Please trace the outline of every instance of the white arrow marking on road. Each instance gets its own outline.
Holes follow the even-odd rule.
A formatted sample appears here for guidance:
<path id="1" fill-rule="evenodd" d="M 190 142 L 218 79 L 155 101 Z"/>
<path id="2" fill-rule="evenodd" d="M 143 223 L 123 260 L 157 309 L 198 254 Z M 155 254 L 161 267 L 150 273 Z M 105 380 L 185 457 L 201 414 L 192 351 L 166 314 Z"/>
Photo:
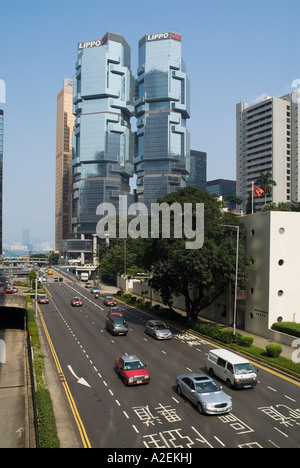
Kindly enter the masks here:
<path id="1" fill-rule="evenodd" d="M 5 362 L 6 364 L 6 348 L 4 340 L 0 339 L 0 363 L 4 364 Z"/>
<path id="2" fill-rule="evenodd" d="M 84 378 L 79 378 L 75 373 L 70 365 L 68 365 L 68 368 L 72 374 L 77 380 L 77 384 L 78 383 L 85 386 L 90 387 L 90 386 L 86 381 Z"/>

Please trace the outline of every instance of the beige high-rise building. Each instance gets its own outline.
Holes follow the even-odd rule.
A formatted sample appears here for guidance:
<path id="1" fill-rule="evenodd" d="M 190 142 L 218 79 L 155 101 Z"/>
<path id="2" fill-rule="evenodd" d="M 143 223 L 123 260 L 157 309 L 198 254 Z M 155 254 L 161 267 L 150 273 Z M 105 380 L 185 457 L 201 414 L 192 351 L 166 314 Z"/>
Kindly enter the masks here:
<path id="1" fill-rule="evenodd" d="M 73 80 L 65 78 L 63 87 L 57 96 L 56 142 L 56 179 L 55 202 L 55 248 L 58 252 L 60 241 L 71 237 L 71 205 L 72 183 L 72 134 L 75 118 L 73 114 Z"/>
<path id="2" fill-rule="evenodd" d="M 300 195 L 298 175 L 298 164 L 300 160 L 300 144 L 298 148 L 299 119 L 300 115 L 299 94 L 297 89 L 295 92 L 279 98 L 275 97 L 268 97 L 250 106 L 246 102 L 239 103 L 236 107 L 236 152 L 237 158 L 236 172 L 237 194 L 243 198 L 245 207 L 248 197 L 252 189 L 252 182 L 256 182 L 261 173 L 269 173 L 277 185 L 273 187 L 272 194 L 266 197 L 266 202 L 285 202 L 300 201 Z M 256 197 L 256 211 L 259 211 L 265 204 L 265 195 L 260 198 Z"/>

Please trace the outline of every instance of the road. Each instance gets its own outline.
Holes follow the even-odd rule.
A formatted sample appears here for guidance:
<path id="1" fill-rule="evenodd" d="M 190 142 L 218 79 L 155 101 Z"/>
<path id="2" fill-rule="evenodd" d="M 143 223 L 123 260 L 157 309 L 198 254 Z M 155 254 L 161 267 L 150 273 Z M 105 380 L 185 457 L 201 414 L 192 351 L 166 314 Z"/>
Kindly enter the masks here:
<path id="1" fill-rule="evenodd" d="M 259 369 L 259 383 L 254 389 L 238 390 L 224 388 L 233 399 L 233 410 L 230 414 L 215 416 L 200 415 L 189 401 L 177 395 L 175 385 L 176 375 L 189 372 L 205 373 L 205 361 L 207 353 L 215 345 L 174 328 L 172 341 L 157 341 L 145 334 L 144 329 L 149 316 L 127 305 L 119 304 L 125 311 L 124 317 L 129 324 L 128 336 L 113 336 L 105 329 L 105 320 L 108 310 L 101 297 L 97 299 L 79 284 L 65 281 L 61 283 L 46 283 L 51 296 L 49 305 L 41 305 L 40 309 L 60 364 L 63 376 L 67 383 L 91 447 L 106 448 L 208 448 L 236 448 L 240 447 L 283 448 L 300 447 L 300 384 L 263 368 Z M 125 354 L 136 354 L 146 365 L 151 377 L 150 384 L 133 387 L 126 387 L 114 370 L 115 358 Z M 73 308 L 70 303 L 72 297 L 79 294 L 83 300 L 83 307 Z"/>

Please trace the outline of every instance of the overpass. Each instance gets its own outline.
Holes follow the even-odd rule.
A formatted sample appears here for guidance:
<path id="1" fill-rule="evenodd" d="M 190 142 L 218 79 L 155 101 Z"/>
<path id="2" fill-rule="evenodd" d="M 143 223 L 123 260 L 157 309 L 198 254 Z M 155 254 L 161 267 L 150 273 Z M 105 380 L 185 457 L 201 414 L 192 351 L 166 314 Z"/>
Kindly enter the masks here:
<path id="1" fill-rule="evenodd" d="M 15 265 L 18 264 L 49 264 L 49 259 L 45 258 L 32 258 L 8 257 L 2 257 L 1 262 L 3 264 Z"/>

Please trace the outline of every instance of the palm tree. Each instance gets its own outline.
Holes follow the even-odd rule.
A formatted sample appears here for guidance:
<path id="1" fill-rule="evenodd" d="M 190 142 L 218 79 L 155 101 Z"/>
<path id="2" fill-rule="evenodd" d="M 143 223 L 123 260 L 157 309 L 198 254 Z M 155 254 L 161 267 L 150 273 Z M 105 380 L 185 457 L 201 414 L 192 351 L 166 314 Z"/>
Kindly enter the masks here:
<path id="1" fill-rule="evenodd" d="M 256 180 L 255 184 L 257 185 L 264 190 L 265 200 L 265 205 L 266 203 L 266 199 L 267 195 L 271 195 L 273 186 L 277 186 L 277 184 L 272 178 L 272 174 L 269 172 L 265 172 L 267 173 L 260 173 L 260 175 L 258 179 Z"/>

